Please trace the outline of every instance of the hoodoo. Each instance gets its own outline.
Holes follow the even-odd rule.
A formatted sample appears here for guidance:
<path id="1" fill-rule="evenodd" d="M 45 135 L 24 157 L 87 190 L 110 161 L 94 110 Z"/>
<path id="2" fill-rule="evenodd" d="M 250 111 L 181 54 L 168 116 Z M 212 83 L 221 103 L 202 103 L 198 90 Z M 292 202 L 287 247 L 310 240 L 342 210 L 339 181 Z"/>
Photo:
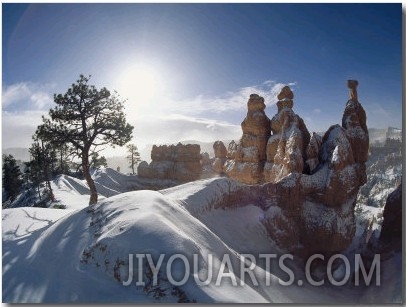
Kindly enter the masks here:
<path id="1" fill-rule="evenodd" d="M 247 104 L 248 110 L 247 115 L 241 125 L 243 134 L 239 142 L 236 147 L 233 160 L 229 160 L 226 165 L 226 173 L 229 177 L 241 182 L 248 184 L 257 184 L 263 181 L 263 168 L 266 161 L 266 145 L 271 132 L 270 120 L 265 113 L 265 107 L 264 98 L 256 94 L 251 94 Z"/>

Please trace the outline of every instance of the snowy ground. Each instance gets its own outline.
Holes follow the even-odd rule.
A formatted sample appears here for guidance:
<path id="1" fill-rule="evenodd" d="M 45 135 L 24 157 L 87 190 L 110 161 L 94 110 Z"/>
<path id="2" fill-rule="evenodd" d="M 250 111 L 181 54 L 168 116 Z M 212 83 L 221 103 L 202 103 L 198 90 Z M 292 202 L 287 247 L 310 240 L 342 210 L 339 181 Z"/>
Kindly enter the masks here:
<path id="1" fill-rule="evenodd" d="M 295 272 L 295 282 L 289 286 L 279 284 L 280 280 L 286 281 L 290 278 L 275 262 L 271 262 L 270 275 L 264 263 L 259 261 L 253 272 L 258 281 L 258 286 L 246 275 L 244 286 L 239 285 L 243 276 L 240 270 L 242 254 L 251 254 L 258 260 L 260 254 L 276 254 L 280 256 L 281 252 L 270 239 L 262 223 L 263 211 L 254 204 L 227 208 L 220 207 L 225 192 L 235 189 L 239 184 L 226 178 L 206 179 L 160 191 L 137 191 L 118 194 L 126 180 L 110 171 L 97 174 L 107 191 L 115 191 L 117 195 L 102 199 L 91 211 L 88 207 L 88 189 L 82 181 L 66 176 L 61 177 L 53 185 L 56 198 L 68 209 L 22 208 L 3 209 L 2 214 L 3 256 L 3 302 L 84 303 L 102 303 L 196 302 L 200 303 L 227 302 L 263 303 L 267 302 L 288 303 L 376 303 L 400 301 L 401 277 L 399 273 L 402 257 L 398 254 L 385 258 L 382 264 L 382 287 L 354 287 L 353 283 L 339 287 L 325 286 L 316 288 L 305 281 L 301 287 L 296 280 L 306 280 L 301 261 L 285 262 Z M 122 285 L 128 278 L 128 254 L 152 254 L 155 265 L 160 254 L 166 254 L 157 277 L 158 285 L 152 285 L 153 274 L 142 265 L 144 285 L 136 285 L 136 276 L 129 286 Z M 191 262 L 191 270 L 185 285 L 173 286 L 169 281 L 165 269 L 168 265 L 168 258 L 175 254 L 182 254 Z M 213 258 L 213 281 L 205 286 L 200 286 L 194 281 L 197 274 L 202 281 L 207 273 L 204 260 L 208 261 L 209 253 Z M 215 285 L 226 253 L 234 270 L 222 279 L 220 285 Z M 173 263 L 173 276 L 176 281 L 182 279 L 184 267 L 179 259 Z M 198 269 L 194 275 L 192 261 L 195 253 L 199 260 Z M 364 235 L 365 223 L 359 223 L 358 236 Z M 270 277 L 270 285 L 265 285 L 266 275 Z M 134 269 L 140 269 L 134 257 Z M 371 215 L 364 211 L 365 219 Z"/>

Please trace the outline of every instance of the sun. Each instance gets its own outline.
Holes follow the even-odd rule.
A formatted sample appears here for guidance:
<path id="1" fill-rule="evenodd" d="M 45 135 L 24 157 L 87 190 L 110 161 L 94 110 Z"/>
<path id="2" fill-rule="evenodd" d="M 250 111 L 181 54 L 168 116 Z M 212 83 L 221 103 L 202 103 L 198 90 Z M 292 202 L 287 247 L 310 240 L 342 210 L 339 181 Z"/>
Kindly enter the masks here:
<path id="1" fill-rule="evenodd" d="M 120 75 L 119 78 L 119 82 L 120 94 L 130 100 L 137 104 L 149 102 L 157 96 L 161 91 L 161 84 L 160 80 L 159 75 L 155 69 L 150 66 L 140 64 L 128 66 Z"/>

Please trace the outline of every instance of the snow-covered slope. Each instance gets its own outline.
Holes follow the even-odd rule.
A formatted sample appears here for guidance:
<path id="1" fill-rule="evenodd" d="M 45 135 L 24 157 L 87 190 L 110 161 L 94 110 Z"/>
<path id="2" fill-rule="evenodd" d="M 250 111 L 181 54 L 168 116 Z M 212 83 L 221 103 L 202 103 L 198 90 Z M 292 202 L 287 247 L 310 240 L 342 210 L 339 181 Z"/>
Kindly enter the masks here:
<path id="1" fill-rule="evenodd" d="M 7 206 L 9 208 L 38 206 L 56 206 L 71 209 L 78 209 L 87 206 L 90 196 L 90 192 L 86 180 L 76 178 L 66 175 L 59 175 L 50 183 L 56 199 L 56 203 L 51 203 L 48 201 L 39 205 L 40 199 L 36 188 L 25 191 L 18 195 L 14 202 Z M 157 180 L 141 178 L 135 175 L 126 175 L 109 168 L 101 168 L 93 170 L 91 175 L 94 180 L 98 194 L 100 199 L 113 196 L 125 192 L 146 189 L 158 189 L 173 186 L 178 183 L 170 180 Z M 40 188 L 40 193 L 44 194 L 44 184 Z M 41 199 L 44 200 L 43 194 Z"/>
<path id="2" fill-rule="evenodd" d="M 403 159 L 401 152 L 394 152 L 389 154 L 382 154 L 375 157 L 370 157 L 371 163 L 367 163 L 367 183 L 361 188 L 357 198 L 357 205 L 366 205 L 374 207 L 383 207 L 389 194 L 396 188 L 400 181 L 402 174 Z"/>
<path id="3" fill-rule="evenodd" d="M 227 178 L 202 180 L 161 191 L 138 191 L 124 193 L 103 199 L 94 208 L 87 207 L 88 196 L 84 184 L 69 177 L 62 177 L 55 184 L 55 194 L 69 209 L 62 210 L 43 208 L 15 208 L 3 210 L 3 302 L 82 303 L 107 303 L 196 302 L 200 303 L 231 302 L 262 303 L 266 302 L 335 303 L 359 303 L 364 301 L 364 288 L 354 289 L 353 285 L 338 287 L 314 287 L 306 282 L 302 263 L 298 261 L 285 261 L 295 274 L 295 280 L 305 280 L 301 287 L 295 282 L 289 286 L 280 285 L 279 280 L 287 281 L 290 277 L 280 267 L 276 259 L 271 261 L 270 274 L 266 271 L 265 262 L 258 261 L 253 273 L 259 284 L 257 285 L 245 273 L 245 285 L 241 286 L 241 263 L 250 264 L 247 260 L 242 260 L 241 255 L 248 253 L 259 259 L 259 254 L 281 254 L 267 233 L 262 223 L 264 211 L 255 204 L 243 204 L 230 207 L 225 206 L 229 193 L 239 188 L 239 184 Z M 171 284 L 166 271 L 170 256 L 180 254 L 190 261 L 190 272 L 186 273 L 187 283 L 178 286 Z M 392 293 L 385 290 L 398 287 L 400 278 L 388 278 L 394 272 L 393 268 L 384 272 L 388 285 L 374 290 L 374 295 L 379 294 L 374 302 L 392 300 Z M 153 285 L 153 271 L 148 270 L 147 262 L 138 267 L 137 254 L 150 254 L 156 265 L 160 254 L 165 254 L 157 279 L 157 285 Z M 142 267 L 144 285 L 136 285 L 137 273 L 129 286 L 122 285 L 128 278 L 129 253 L 134 255 L 134 272 Z M 207 286 L 199 286 L 195 280 L 196 275 L 202 280 L 206 278 L 209 255 L 212 255 L 213 271 L 212 281 Z M 172 264 L 173 280 L 180 281 L 184 275 L 184 263 L 178 258 Z M 220 284 L 216 285 L 224 255 L 229 255 L 229 263 L 235 271 L 228 273 L 227 268 Z M 193 266 L 194 254 L 199 258 L 196 272 Z M 270 276 L 270 285 L 265 284 L 266 276 Z M 118 183 L 120 178 L 112 178 Z M 114 184 L 109 187 L 114 191 Z"/>
<path id="4" fill-rule="evenodd" d="M 202 223 L 194 218 L 180 206 L 165 198 L 161 193 L 152 191 L 140 191 L 120 195 L 104 200 L 93 210 L 84 209 L 67 215 L 51 225 L 24 235 L 24 239 L 17 233 L 14 237 L 10 231 L 15 225 L 10 221 L 3 228 L 3 278 L 5 282 L 3 288 L 3 301 L 8 302 L 104 302 L 108 301 L 125 302 L 155 301 L 156 293 L 163 291 L 161 301 L 177 302 L 180 296 L 201 302 L 226 301 L 240 302 L 267 302 L 261 294 L 249 287 L 245 288 L 243 296 L 237 294 L 242 290 L 232 286 L 229 282 L 222 284 L 221 290 L 214 285 L 210 285 L 202 289 L 193 282 L 188 282 L 181 290 L 167 289 L 168 283 L 164 277 L 159 276 L 161 289 L 152 289 L 149 294 L 145 287 L 121 286 L 122 277 L 128 269 L 117 268 L 121 263 L 125 267 L 130 253 L 137 254 L 147 253 L 158 256 L 162 253 L 169 255 L 181 253 L 192 260 L 194 253 L 207 260 L 207 253 L 213 254 L 215 270 L 219 268 L 220 258 L 225 253 L 230 254 L 234 263 L 238 261 L 236 254 Z M 3 210 L 3 220 L 9 213 L 15 217 L 14 222 L 27 229 L 29 221 L 38 209 L 31 208 L 31 215 L 23 215 L 23 208 Z M 39 219 L 49 219 L 42 214 Z"/>

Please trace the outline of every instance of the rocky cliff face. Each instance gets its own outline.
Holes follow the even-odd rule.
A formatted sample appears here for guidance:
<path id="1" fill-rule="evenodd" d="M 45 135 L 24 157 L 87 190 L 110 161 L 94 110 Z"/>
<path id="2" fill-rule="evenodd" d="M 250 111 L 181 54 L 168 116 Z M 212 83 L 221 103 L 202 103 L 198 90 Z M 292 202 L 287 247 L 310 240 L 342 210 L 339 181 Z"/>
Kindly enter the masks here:
<path id="1" fill-rule="evenodd" d="M 248 184 L 257 184 L 262 181 L 263 173 L 263 169 L 266 159 L 266 145 L 271 132 L 270 121 L 264 112 L 265 108 L 264 98 L 255 94 L 251 94 L 247 104 L 248 110 L 247 115 L 241 125 L 243 134 L 238 144 L 232 150 L 235 152 L 230 152 L 229 157 L 234 156 L 233 160 L 229 160 L 225 166 L 225 171 L 228 176 L 241 182 Z"/>
<path id="2" fill-rule="evenodd" d="M 304 256 L 315 253 L 332 254 L 345 250 L 351 242 L 355 232 L 354 206 L 359 188 L 366 182 L 365 163 L 367 156 L 369 143 L 366 122 L 366 114 L 358 100 L 355 85 L 351 83 L 350 99 L 346 105 L 342 120 L 343 125 L 332 125 L 323 136 L 309 133 L 304 122 L 293 110 L 293 93 L 289 87 L 284 87 L 278 97 L 278 113 L 269 121 L 263 112 L 264 108 L 263 99 L 256 95 L 251 95 L 248 105 L 248 114 L 242 125 L 243 134 L 232 161 L 233 153 L 228 152 L 227 175 L 241 182 L 251 184 L 263 183 L 257 192 L 261 199 L 257 200 L 267 209 L 264 222 L 271 236 L 279 245 Z"/>
<path id="3" fill-rule="evenodd" d="M 180 143 L 168 146 L 166 145 L 159 146 L 153 145 L 151 153 L 151 158 L 152 162 L 149 164 L 144 161 L 138 165 L 138 176 L 141 177 L 151 179 L 169 179 L 181 182 L 186 182 L 195 180 L 199 178 L 202 171 L 200 149 L 200 145 L 192 144 L 183 145 Z"/>

